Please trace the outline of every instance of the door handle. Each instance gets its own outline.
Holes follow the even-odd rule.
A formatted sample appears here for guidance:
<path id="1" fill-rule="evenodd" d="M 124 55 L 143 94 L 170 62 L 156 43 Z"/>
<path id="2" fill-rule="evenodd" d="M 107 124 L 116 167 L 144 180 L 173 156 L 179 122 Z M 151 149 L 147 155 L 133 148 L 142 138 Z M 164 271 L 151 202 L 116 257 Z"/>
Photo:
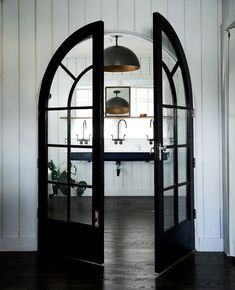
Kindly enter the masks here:
<path id="1" fill-rule="evenodd" d="M 162 146 L 161 143 L 159 143 L 157 144 L 158 156 L 159 160 L 162 160 L 162 152 L 167 150 L 167 147 L 166 146 Z"/>

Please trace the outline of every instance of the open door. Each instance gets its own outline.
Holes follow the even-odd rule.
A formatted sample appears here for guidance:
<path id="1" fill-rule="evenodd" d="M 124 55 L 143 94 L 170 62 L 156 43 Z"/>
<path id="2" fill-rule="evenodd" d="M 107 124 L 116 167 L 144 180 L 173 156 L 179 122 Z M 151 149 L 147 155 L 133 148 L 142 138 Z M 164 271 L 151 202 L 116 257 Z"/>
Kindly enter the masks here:
<path id="1" fill-rule="evenodd" d="M 154 13 L 153 18 L 154 65 L 154 124 L 155 180 L 155 253 L 156 272 L 161 272 L 195 249 L 194 248 L 194 191 L 193 168 L 193 110 L 191 80 L 187 63 L 183 49 L 175 32 L 167 20 L 158 13 Z"/>
<path id="2" fill-rule="evenodd" d="M 104 260 L 104 207 L 103 136 L 103 40 L 104 30 L 102 20 L 83 27 L 67 38 L 54 54 L 47 68 L 42 82 L 39 99 L 39 230 L 38 234 L 39 252 L 46 254 L 53 254 L 57 256 L 66 256 L 102 264 Z"/>

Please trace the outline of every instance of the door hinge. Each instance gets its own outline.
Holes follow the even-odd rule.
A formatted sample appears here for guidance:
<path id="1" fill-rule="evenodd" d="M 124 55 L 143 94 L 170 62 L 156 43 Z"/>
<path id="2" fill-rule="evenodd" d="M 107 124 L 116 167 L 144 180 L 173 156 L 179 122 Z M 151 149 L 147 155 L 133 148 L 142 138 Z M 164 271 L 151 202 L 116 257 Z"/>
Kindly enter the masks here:
<path id="1" fill-rule="evenodd" d="M 193 168 L 197 167 L 196 166 L 196 161 L 194 157 L 193 159 Z"/>
<path id="2" fill-rule="evenodd" d="M 196 209 L 194 209 L 193 212 L 193 219 L 196 219 Z"/>
<path id="3" fill-rule="evenodd" d="M 195 118 L 195 109 L 192 109 L 192 118 Z"/>

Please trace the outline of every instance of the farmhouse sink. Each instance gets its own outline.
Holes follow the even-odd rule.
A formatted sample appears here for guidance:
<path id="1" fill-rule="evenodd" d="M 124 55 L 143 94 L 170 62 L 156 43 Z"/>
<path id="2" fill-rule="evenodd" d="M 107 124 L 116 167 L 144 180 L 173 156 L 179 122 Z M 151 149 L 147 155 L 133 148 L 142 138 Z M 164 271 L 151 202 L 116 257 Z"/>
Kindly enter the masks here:
<path id="1" fill-rule="evenodd" d="M 144 161 L 148 162 L 149 161 L 154 160 L 154 154 L 150 154 L 149 152 L 104 152 L 104 161 L 114 161 L 118 162 L 125 161 Z M 93 161 L 92 160 L 92 154 L 89 152 L 71 152 L 71 160 L 85 160 L 89 162 Z M 168 160 L 169 158 L 169 152 L 163 152 L 163 160 Z"/>
<path id="2" fill-rule="evenodd" d="M 120 166 L 122 161 L 143 161 L 148 162 L 152 160 L 154 160 L 154 154 L 150 154 L 149 152 L 104 152 L 104 161 L 115 161 L 117 166 L 116 170 L 117 172 L 117 176 L 121 175 L 120 174 Z M 92 154 L 89 152 L 71 152 L 71 160 L 84 160 L 90 162 L 92 161 Z M 163 152 L 163 160 L 167 161 L 170 157 L 169 152 Z"/>

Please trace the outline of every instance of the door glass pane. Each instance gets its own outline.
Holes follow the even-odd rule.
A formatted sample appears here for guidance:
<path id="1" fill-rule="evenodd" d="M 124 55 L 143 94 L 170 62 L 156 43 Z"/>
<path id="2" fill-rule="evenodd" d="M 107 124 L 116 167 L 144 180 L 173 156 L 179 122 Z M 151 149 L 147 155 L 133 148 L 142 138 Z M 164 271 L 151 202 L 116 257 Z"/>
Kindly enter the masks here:
<path id="1" fill-rule="evenodd" d="M 74 145 L 92 145 L 93 123 L 92 116 L 92 112 L 91 108 L 86 110 L 71 110 L 71 144 Z"/>
<path id="2" fill-rule="evenodd" d="M 173 113 L 173 109 L 163 108 L 163 144 L 164 146 L 169 145 L 173 145 L 174 141 L 174 124 Z"/>
<path id="3" fill-rule="evenodd" d="M 178 183 L 186 182 L 187 180 L 187 148 L 185 147 L 181 147 L 183 148 L 178 148 Z"/>
<path id="4" fill-rule="evenodd" d="M 67 110 L 63 110 L 61 111 L 48 111 L 48 144 L 58 144 L 63 145 L 67 144 Z"/>
<path id="5" fill-rule="evenodd" d="M 181 68 L 179 66 L 174 74 L 173 78 L 175 86 L 177 98 L 177 105 L 180 106 L 186 106 L 185 93 L 184 84 L 182 76 Z"/>
<path id="6" fill-rule="evenodd" d="M 79 182 L 86 183 L 86 185 L 92 185 L 92 160 L 93 158 L 91 149 L 83 148 L 72 148 L 71 153 L 71 183 L 73 183 L 78 184 Z"/>
<path id="7" fill-rule="evenodd" d="M 172 43 L 166 34 L 162 31 L 162 45 L 163 51 L 162 56 L 163 54 L 163 61 L 164 59 L 167 65 L 168 63 L 168 69 L 169 67 L 170 71 L 172 70 L 174 66 L 177 61 L 177 56 L 173 47 Z M 166 60 L 167 58 L 167 62 Z"/>
<path id="8" fill-rule="evenodd" d="M 179 222 L 181 222 L 187 219 L 187 186 L 182 186 L 178 188 L 178 208 L 179 218 Z"/>
<path id="9" fill-rule="evenodd" d="M 182 110 L 178 109 L 177 112 L 178 131 L 178 144 L 187 144 L 187 110 Z"/>
<path id="10" fill-rule="evenodd" d="M 71 215 L 70 220 L 75 222 L 79 222 L 79 223 L 92 225 L 92 190 L 93 189 L 80 186 L 82 187 L 78 187 L 74 186 L 76 187 L 71 188 Z"/>
<path id="11" fill-rule="evenodd" d="M 173 105 L 172 86 L 171 88 L 170 83 L 168 77 L 170 78 L 173 83 L 172 76 L 168 76 L 174 68 L 177 62 L 177 57 L 174 49 L 171 42 L 164 32 L 162 32 L 162 60 L 164 64 L 163 63 L 162 74 L 162 82 L 163 101 L 162 99 L 163 104 Z"/>
<path id="12" fill-rule="evenodd" d="M 67 196 L 63 195 L 54 196 L 50 195 L 49 194 L 48 203 L 48 218 L 49 218 L 57 220 L 66 221 L 67 219 Z M 56 186 L 56 190 L 58 189 L 58 185 L 56 184 L 48 184 L 48 192 L 53 191 L 53 187 L 55 188 Z M 68 189 L 67 186 L 63 186 L 63 192 L 67 191 L 68 193 Z"/>
<path id="13" fill-rule="evenodd" d="M 173 105 L 172 93 L 168 78 L 167 77 L 167 76 L 164 69 L 162 69 L 162 99 L 163 97 L 162 102 L 163 104 L 172 105 Z"/>
<path id="14" fill-rule="evenodd" d="M 81 42 L 74 47 L 64 58 L 61 64 L 58 68 L 53 79 L 50 91 L 50 97 L 48 103 L 48 107 L 66 107 L 68 104 L 68 98 L 73 84 L 76 78 L 88 67 L 92 64 L 92 38 L 88 38 Z M 71 106 L 75 105 L 77 96 L 81 94 L 77 91 L 80 89 L 91 89 L 92 69 L 79 79 L 79 86 L 78 84 L 72 93 L 72 99 Z"/>
<path id="15" fill-rule="evenodd" d="M 48 147 L 48 180 L 58 182 L 67 183 L 67 148 L 52 147 Z M 57 195 L 61 192 L 57 192 L 56 195 Z"/>
<path id="16" fill-rule="evenodd" d="M 163 163 L 163 178 L 164 188 L 174 185 L 174 162 L 173 155 L 174 149 L 166 149 L 168 150 L 164 150 L 163 154 L 167 154 L 167 158 Z"/>
<path id="17" fill-rule="evenodd" d="M 93 74 L 92 68 L 88 69 L 92 64 L 92 42 L 93 42 L 92 38 L 89 38 L 80 43 L 71 50 L 67 56 L 68 62 L 74 65 L 76 69 L 76 77 L 79 77 L 79 80 L 74 89 L 72 96 L 71 102 L 71 106 L 92 106 L 93 102 L 92 97 L 93 92 L 92 91 L 92 87 L 93 79 L 92 72 Z M 89 70 L 83 74 L 86 69 Z"/>
<path id="18" fill-rule="evenodd" d="M 60 66 L 59 66 L 54 76 L 50 90 L 50 94 L 48 102 L 48 107 L 67 107 L 67 102 L 70 90 L 72 85 L 74 81 L 64 69 Z M 66 60 L 61 63 L 65 66 L 67 66 L 67 60 Z"/>
<path id="19" fill-rule="evenodd" d="M 174 191 L 173 189 L 171 190 L 164 191 L 164 229 L 165 231 L 169 229 L 174 226 Z"/>
<path id="20" fill-rule="evenodd" d="M 67 220 L 67 200 L 68 188 L 66 184 L 67 182 L 67 148 L 49 147 L 48 150 L 48 180 L 52 181 L 52 183 L 48 183 L 48 217 L 54 219 L 59 220 L 63 220 L 63 221 Z"/>
<path id="21" fill-rule="evenodd" d="M 71 154 L 71 183 L 75 185 L 71 187 L 71 215 L 70 220 L 73 221 L 86 224 L 92 224 L 92 188 L 86 188 L 92 185 L 92 149 L 73 148 Z"/>

